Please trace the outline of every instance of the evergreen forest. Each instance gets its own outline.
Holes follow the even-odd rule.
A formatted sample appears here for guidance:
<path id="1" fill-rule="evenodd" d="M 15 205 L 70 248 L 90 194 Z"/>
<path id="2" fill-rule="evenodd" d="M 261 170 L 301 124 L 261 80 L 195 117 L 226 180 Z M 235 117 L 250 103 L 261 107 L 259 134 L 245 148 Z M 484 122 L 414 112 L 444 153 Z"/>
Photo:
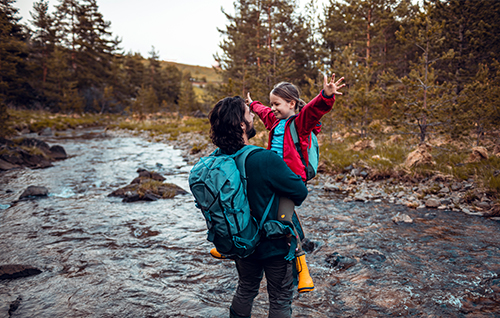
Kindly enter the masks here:
<path id="1" fill-rule="evenodd" d="M 320 92 L 322 74 L 344 76 L 347 86 L 331 117 L 335 124 L 351 128 L 362 136 L 369 134 L 372 127 L 382 123 L 415 135 L 424 143 L 435 132 L 444 132 L 453 137 L 474 133 L 479 144 L 483 135 L 496 131 L 500 122 L 499 99 L 500 1 L 476 0 L 425 1 L 418 3 L 408 0 L 333 1 L 321 8 L 312 0 L 299 12 L 296 0 L 240 0 L 234 2 L 234 14 L 226 13 L 227 25 L 221 32 L 225 38 L 220 44 L 223 53 L 215 57 L 220 66 L 217 70 L 224 83 L 205 85 L 201 102 L 194 92 L 192 74 L 180 71 L 174 64 L 162 63 L 153 46 L 146 59 L 138 53 L 125 53 L 118 38 L 109 32 L 110 24 L 99 11 L 97 0 L 59 0 L 52 15 L 46 1 L 35 2 L 28 25 L 21 24 L 14 0 L 0 0 L 0 42 L 0 104 L 2 121 L 8 120 L 7 108 L 41 109 L 65 113 L 154 113 L 159 111 L 189 113 L 198 110 L 208 111 L 214 101 L 225 96 L 252 93 L 252 97 L 266 103 L 271 89 L 278 82 L 287 81 L 298 85 L 306 102 Z"/>
<path id="2" fill-rule="evenodd" d="M 111 23 L 100 13 L 97 0 L 59 0 L 51 11 L 47 1 L 35 1 L 28 24 L 21 24 L 15 0 L 0 0 L 0 135 L 8 135 L 13 112 L 19 110 L 40 110 L 71 116 L 111 114 L 128 117 L 143 118 L 149 114 L 175 114 L 179 116 L 206 115 L 215 102 L 224 97 L 251 93 L 252 99 L 268 104 L 269 94 L 275 84 L 285 80 L 294 84 L 301 90 L 301 98 L 307 102 L 321 91 L 323 75 L 345 77 L 346 86 L 337 98 L 333 111 L 323 118 L 322 157 L 329 164 L 341 168 L 354 160 L 341 161 L 346 151 L 335 151 L 333 144 L 349 140 L 402 138 L 404 144 L 416 146 L 429 143 L 446 155 L 441 157 L 444 166 L 440 169 L 465 179 L 479 172 L 476 166 L 462 173 L 458 171 L 465 166 L 463 156 L 452 158 L 459 149 L 483 146 L 496 156 L 491 156 L 483 174 L 492 189 L 500 189 L 500 66 L 500 0 L 332 0 L 320 7 L 315 0 L 309 0 L 303 8 L 294 0 L 234 0 L 234 8 L 224 10 L 227 25 L 219 31 L 223 39 L 219 45 L 221 53 L 213 54 L 218 66 L 211 70 L 218 79 L 214 81 L 198 78 L 183 67 L 162 61 L 153 46 L 147 58 L 120 47 L 120 40 L 109 31 Z M 406 155 L 411 149 L 400 150 Z"/>

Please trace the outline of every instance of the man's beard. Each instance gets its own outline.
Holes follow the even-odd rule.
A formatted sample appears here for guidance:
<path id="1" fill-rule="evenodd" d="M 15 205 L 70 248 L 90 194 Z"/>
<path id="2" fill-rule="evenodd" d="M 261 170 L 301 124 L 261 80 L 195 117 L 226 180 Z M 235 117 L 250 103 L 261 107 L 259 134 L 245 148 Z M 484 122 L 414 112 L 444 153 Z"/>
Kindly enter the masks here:
<path id="1" fill-rule="evenodd" d="M 253 125 L 253 123 L 250 128 L 250 125 L 247 125 L 248 129 L 247 127 L 246 132 L 247 137 L 249 140 L 255 136 L 256 135 L 256 131 Z"/>

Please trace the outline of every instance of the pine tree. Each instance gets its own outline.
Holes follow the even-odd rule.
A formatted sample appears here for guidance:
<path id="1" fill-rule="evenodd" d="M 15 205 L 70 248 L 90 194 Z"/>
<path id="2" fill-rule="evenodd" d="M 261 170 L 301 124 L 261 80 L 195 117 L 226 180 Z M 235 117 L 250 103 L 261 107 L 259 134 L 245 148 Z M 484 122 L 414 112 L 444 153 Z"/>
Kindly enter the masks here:
<path id="1" fill-rule="evenodd" d="M 45 102 L 48 71 L 49 69 L 49 59 L 54 50 L 56 43 L 55 25 L 55 20 L 48 12 L 48 2 L 40 1 L 33 4 L 33 12 L 29 12 L 32 18 L 31 23 L 34 27 L 31 39 L 31 52 L 30 57 L 34 62 L 35 67 L 33 77 L 34 84 L 40 96 L 42 102 Z"/>
<path id="2" fill-rule="evenodd" d="M 184 113 L 184 114 L 193 112 L 200 109 L 200 106 L 197 100 L 197 97 L 193 88 L 191 80 L 192 77 L 190 72 L 185 72 L 182 78 L 180 94 L 179 99 L 179 109 L 180 113 Z"/>
<path id="3" fill-rule="evenodd" d="M 174 65 L 169 64 L 161 70 L 162 86 L 161 96 L 163 96 L 162 103 L 164 100 L 166 105 L 171 105 L 171 107 L 178 104 L 181 92 L 182 78 L 182 72 Z"/>
<path id="4" fill-rule="evenodd" d="M 392 121 L 396 125 L 405 125 L 412 133 L 416 127 L 420 143 L 425 143 L 432 129 L 450 119 L 447 115 L 453 100 L 451 84 L 438 82 L 438 73 L 433 66 L 439 60 L 449 56 L 436 51 L 436 47 L 440 46 L 444 38 L 441 25 L 431 20 L 429 14 L 429 7 L 413 19 L 413 27 L 409 29 L 401 28 L 397 35 L 402 42 L 409 42 L 418 47 L 422 52 L 418 63 L 413 64 L 411 72 L 407 76 L 395 81 L 400 83 L 398 88 L 401 98 L 394 105 Z"/>
<path id="5" fill-rule="evenodd" d="M 137 113 L 142 117 L 146 114 L 158 112 L 159 108 L 159 104 L 157 96 L 154 90 L 151 86 L 142 85 L 138 93 L 138 95 L 132 106 L 132 110 Z"/>
<path id="6" fill-rule="evenodd" d="M 159 59 L 159 52 L 155 50 L 154 45 L 149 53 L 151 55 L 148 59 L 148 63 L 146 76 L 144 80 L 145 85 L 152 88 L 159 102 L 166 99 L 166 97 L 163 91 L 162 71 Z"/>
<path id="7" fill-rule="evenodd" d="M 483 64 L 479 64 L 479 70 L 475 77 L 469 83 L 465 85 L 459 97 L 459 107 L 454 114 L 456 124 L 455 129 L 463 133 L 474 130 L 476 137 L 476 146 L 479 146 L 481 140 L 485 133 L 500 129 L 500 64 L 495 61 L 492 73 L 489 67 Z"/>
<path id="8" fill-rule="evenodd" d="M 229 23 L 224 30 L 218 30 L 226 37 L 220 46 L 224 53 L 216 58 L 221 67 L 226 87 L 222 90 L 231 95 L 243 95 L 250 90 L 254 99 L 267 100 L 270 91 L 274 85 L 281 81 L 290 81 L 300 86 L 308 83 L 307 77 L 313 77 L 316 70 L 314 47 L 311 43 L 313 38 L 308 27 L 306 20 L 295 13 L 296 9 L 295 1 L 288 0 L 242 0 L 235 3 L 235 16 L 225 13 Z"/>
<path id="9" fill-rule="evenodd" d="M 72 80 L 77 82 L 77 88 L 79 92 L 85 98 L 85 111 L 99 111 L 99 107 L 95 107 L 103 97 L 105 83 L 111 81 L 112 70 L 111 65 L 113 54 L 118 48 L 119 40 L 111 38 L 111 32 L 109 31 L 110 23 L 104 20 L 102 14 L 99 12 L 96 0 L 59 0 L 60 4 L 56 8 L 57 34 L 59 41 L 64 48 L 69 51 L 70 65 Z"/>
<path id="10" fill-rule="evenodd" d="M 27 62 L 27 58 L 29 53 L 26 43 L 28 36 L 26 28 L 19 23 L 20 18 L 17 15 L 18 10 L 12 6 L 14 0 L 0 0 L 0 102 L 4 105 L 11 103 L 17 105 L 29 105 L 34 97 L 32 89 L 27 80 L 29 73 L 29 66 Z"/>
<path id="11" fill-rule="evenodd" d="M 343 2 L 337 2 L 331 1 L 325 12 L 325 19 L 322 23 L 322 34 L 324 41 L 325 52 L 323 54 L 328 61 L 333 61 L 341 56 L 346 47 L 350 47 L 355 53 L 357 57 L 357 63 L 372 67 L 378 65 L 379 73 L 386 68 L 393 68 L 399 76 L 403 74 L 404 61 L 412 58 L 396 38 L 395 33 L 401 25 L 404 26 L 409 17 L 415 16 L 418 11 L 418 7 L 414 5 L 408 0 L 399 1 L 395 0 L 371 0 L 367 1 L 357 0 L 347 0 Z"/>
<path id="12" fill-rule="evenodd" d="M 126 82 L 126 88 L 128 92 L 123 92 L 132 98 L 137 97 L 139 91 L 144 82 L 146 69 L 143 63 L 143 58 L 139 53 L 135 53 L 129 52 L 124 56 L 123 63 L 123 69 L 125 74 Z"/>
<path id="13" fill-rule="evenodd" d="M 447 59 L 439 62 L 437 67 L 444 71 L 440 74 L 444 80 L 450 81 L 456 84 L 458 92 L 476 76 L 480 69 L 485 66 L 490 67 L 500 52 L 500 2 L 487 0 L 465 0 L 435 1 L 430 15 L 434 21 L 443 21 L 443 31 L 447 36 L 445 41 L 442 46 L 442 51 L 445 52 L 451 49 L 454 51 L 454 55 Z"/>

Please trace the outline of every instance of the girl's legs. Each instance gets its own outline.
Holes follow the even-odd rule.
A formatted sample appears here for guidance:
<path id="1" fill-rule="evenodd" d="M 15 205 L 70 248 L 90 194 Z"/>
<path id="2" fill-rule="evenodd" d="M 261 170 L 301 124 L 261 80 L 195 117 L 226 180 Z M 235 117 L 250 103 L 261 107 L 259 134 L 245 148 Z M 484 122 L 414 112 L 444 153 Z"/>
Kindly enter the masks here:
<path id="1" fill-rule="evenodd" d="M 297 246 L 296 255 L 297 257 L 305 254 L 302 248 L 300 238 L 292 220 L 294 212 L 295 205 L 292 200 L 288 199 L 289 198 L 280 197 L 280 200 L 278 212 L 278 221 L 286 225 L 291 226 L 294 232 L 297 239 Z"/>
<path id="2" fill-rule="evenodd" d="M 300 238 L 294 225 L 292 219 L 294 211 L 295 206 L 292 200 L 286 198 L 280 197 L 280 202 L 278 212 L 278 220 L 284 224 L 291 225 L 293 229 L 297 239 L 296 262 L 296 267 L 297 269 L 299 282 L 298 283 L 298 289 L 299 293 L 308 292 L 314 290 L 314 284 L 310 276 L 305 258 L 305 253 L 302 248 Z"/>

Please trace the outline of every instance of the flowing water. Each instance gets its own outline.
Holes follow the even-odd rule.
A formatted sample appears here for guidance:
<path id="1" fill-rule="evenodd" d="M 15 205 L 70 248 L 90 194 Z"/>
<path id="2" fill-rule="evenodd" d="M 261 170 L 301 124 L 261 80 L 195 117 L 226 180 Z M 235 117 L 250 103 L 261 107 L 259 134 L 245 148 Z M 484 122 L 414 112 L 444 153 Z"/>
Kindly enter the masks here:
<path id="1" fill-rule="evenodd" d="M 70 156 L 67 160 L 56 162 L 53 167 L 39 170 L 22 169 L 0 173 L 0 264 L 23 264 L 35 266 L 43 271 L 39 275 L 0 282 L 0 317 L 8 317 L 9 306 L 18 298 L 20 307 L 11 313 L 11 317 L 227 317 L 229 305 L 237 284 L 237 274 L 233 262 L 213 259 L 208 253 L 212 246 L 205 238 L 205 223 L 190 194 L 153 202 L 122 203 L 121 199 L 106 196 L 112 191 L 127 184 L 136 177 L 138 168 L 158 171 L 170 181 L 188 190 L 187 177 L 191 167 L 182 160 L 181 152 L 167 145 L 129 136 L 109 137 L 94 134 L 93 138 L 79 137 L 48 139 L 49 144 L 61 144 Z M 323 191 L 320 181 L 309 185 L 310 195 L 298 211 L 309 239 L 317 245 L 306 257 L 316 286 L 315 292 L 295 296 L 293 307 L 295 317 L 500 317 L 500 225 L 498 221 L 448 211 L 430 210 L 416 210 L 381 203 L 343 202 L 340 196 Z M 12 203 L 28 185 L 46 186 L 49 190 L 49 197 Z M 264 281 L 254 306 L 253 317 L 267 317 L 267 299 Z M 409 215 L 414 221 L 410 224 L 396 224 L 391 219 L 399 213 Z M 338 264 L 332 261 L 335 251 L 343 261 Z"/>

